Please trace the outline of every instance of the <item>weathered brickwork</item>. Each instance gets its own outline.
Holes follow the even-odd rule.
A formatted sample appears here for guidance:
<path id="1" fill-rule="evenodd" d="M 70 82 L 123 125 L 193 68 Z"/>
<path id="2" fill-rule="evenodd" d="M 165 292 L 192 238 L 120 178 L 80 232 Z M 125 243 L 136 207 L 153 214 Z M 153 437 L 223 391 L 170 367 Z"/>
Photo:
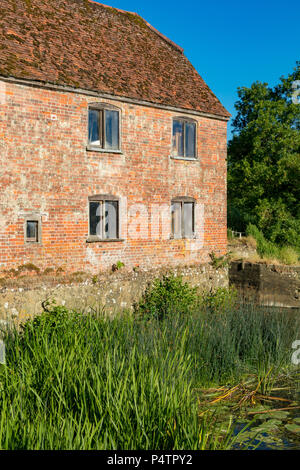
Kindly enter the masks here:
<path id="1" fill-rule="evenodd" d="M 124 11 L 88 0 L 0 0 L 0 76 L 36 80 L 143 100 L 150 102 L 207 112 L 227 117 L 230 115 L 197 72 L 184 54 L 182 48 L 163 35 L 137 14 Z"/>
<path id="2" fill-rule="evenodd" d="M 0 175 L 1 194 L 0 203 L 0 270 L 8 270 L 31 262 L 42 270 L 49 267 L 61 267 L 67 271 L 87 271 L 95 273 L 108 268 L 118 261 L 122 261 L 129 269 L 135 266 L 147 267 L 204 263 L 208 261 L 208 254 L 212 251 L 219 254 L 225 254 L 227 241 L 226 220 L 226 121 L 119 101 L 96 98 L 80 92 L 60 91 L 1 81 L 0 86 L 0 150 L 1 154 Z M 113 104 L 121 109 L 121 153 L 107 153 L 87 151 L 88 104 L 95 101 Z M 88 197 L 97 194 L 112 194 L 120 198 L 120 237 L 123 241 L 88 243 Z M 197 238 L 193 240 L 174 240 L 162 236 L 162 232 L 171 232 L 171 199 L 180 196 L 190 196 L 196 199 L 196 228 Z M 176 116 L 191 117 L 197 121 L 197 160 L 193 161 L 171 159 L 172 119 Z M 34 244 L 24 242 L 24 223 L 26 216 L 33 213 L 41 216 L 41 242 Z M 163 228 L 159 224 L 158 205 L 164 206 Z"/>

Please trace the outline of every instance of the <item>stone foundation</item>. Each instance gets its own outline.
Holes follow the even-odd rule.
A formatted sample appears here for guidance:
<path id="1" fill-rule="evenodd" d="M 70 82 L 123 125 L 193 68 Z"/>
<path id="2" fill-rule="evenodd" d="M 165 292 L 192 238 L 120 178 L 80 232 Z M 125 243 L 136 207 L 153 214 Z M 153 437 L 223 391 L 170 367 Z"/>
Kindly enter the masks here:
<path id="1" fill-rule="evenodd" d="M 31 278 L 11 280 L 8 284 L 0 289 L 0 319 L 1 323 L 14 320 L 16 324 L 42 312 L 42 302 L 46 300 L 54 300 L 59 305 L 64 305 L 69 308 L 84 312 L 92 311 L 112 313 L 127 309 L 132 309 L 133 303 L 139 300 L 148 284 L 156 278 L 171 272 L 178 276 L 182 276 L 184 280 L 194 286 L 198 286 L 200 292 L 211 288 L 224 287 L 228 286 L 228 269 L 216 269 L 209 265 L 199 265 L 178 268 L 142 271 L 126 271 L 122 268 L 118 271 L 91 277 L 82 273 L 67 280 L 62 277 L 59 282 L 55 277 L 44 277 L 32 276 Z"/>
<path id="2" fill-rule="evenodd" d="M 279 307 L 296 308 L 300 308 L 300 266 L 286 266 L 268 265 L 256 263 L 251 263 L 243 261 L 231 262 L 229 273 L 230 284 L 236 286 L 239 291 L 246 300 L 254 301 L 261 305 L 266 305 Z"/>

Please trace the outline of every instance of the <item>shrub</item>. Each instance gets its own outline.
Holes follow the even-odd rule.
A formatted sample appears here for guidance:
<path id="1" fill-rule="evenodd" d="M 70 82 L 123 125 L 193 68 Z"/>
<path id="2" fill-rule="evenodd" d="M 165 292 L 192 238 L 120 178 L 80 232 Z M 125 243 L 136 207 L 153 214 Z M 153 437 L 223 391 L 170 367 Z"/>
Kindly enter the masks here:
<path id="1" fill-rule="evenodd" d="M 273 243 L 265 239 L 264 235 L 263 234 L 255 225 L 251 224 L 248 224 L 246 232 L 247 232 L 247 236 L 251 236 L 254 237 L 257 243 L 257 248 L 258 254 L 262 257 L 267 256 L 265 257 L 275 258 L 279 259 L 280 251 L 280 249 Z"/>
<path id="2" fill-rule="evenodd" d="M 203 293 L 202 300 L 202 305 L 206 308 L 211 311 L 218 312 L 222 312 L 235 307 L 237 304 L 237 300 L 238 296 L 237 291 L 233 286 L 228 288 L 222 288 L 212 289 L 204 294 Z"/>
<path id="3" fill-rule="evenodd" d="M 283 262 L 288 265 L 297 264 L 299 260 L 299 258 L 298 253 L 291 247 L 287 246 L 280 249 L 280 257 Z"/>
<path id="4" fill-rule="evenodd" d="M 74 311 L 69 311 L 66 307 L 62 306 L 57 306 L 53 304 L 50 307 L 48 303 L 44 308 L 46 309 L 42 314 L 37 316 L 33 319 L 28 319 L 25 323 L 21 325 L 21 330 L 24 338 L 33 335 L 37 336 L 38 332 L 47 334 L 51 335 L 52 333 L 56 334 L 67 326 L 72 324 L 72 329 L 76 324 L 80 325 L 80 320 L 82 323 L 82 316 Z"/>
<path id="5" fill-rule="evenodd" d="M 167 315 L 176 313 L 185 314 L 194 309 L 197 299 L 197 289 L 184 282 L 181 277 L 176 277 L 172 275 L 167 276 L 163 276 L 163 278 L 154 280 L 153 285 L 149 284 L 139 303 L 134 306 L 135 313 L 138 313 L 145 317 L 151 318 L 151 316 L 160 320 Z"/>
<path id="6" fill-rule="evenodd" d="M 112 272 L 115 272 L 122 269 L 124 266 L 125 268 L 125 264 L 123 262 L 119 261 L 117 261 L 117 263 L 112 265 Z"/>
<path id="7" fill-rule="evenodd" d="M 209 256 L 211 259 L 210 265 L 214 267 L 216 270 L 228 267 L 230 260 L 230 258 L 231 252 L 219 257 L 217 257 L 213 251 L 210 254 L 209 252 Z"/>

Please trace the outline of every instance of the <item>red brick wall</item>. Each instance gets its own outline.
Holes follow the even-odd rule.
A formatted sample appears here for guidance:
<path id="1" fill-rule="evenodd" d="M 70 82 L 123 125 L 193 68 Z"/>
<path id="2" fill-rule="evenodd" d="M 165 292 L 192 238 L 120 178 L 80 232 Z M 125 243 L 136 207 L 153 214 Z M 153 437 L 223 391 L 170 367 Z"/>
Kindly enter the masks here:
<path id="1" fill-rule="evenodd" d="M 0 82 L 0 150 L 1 154 L 0 173 L 0 270 L 14 268 L 29 262 L 42 269 L 49 267 L 62 267 L 68 271 L 89 271 L 94 272 L 111 267 L 114 262 L 121 261 L 129 268 L 138 265 L 142 267 L 199 263 L 206 262 L 211 251 L 222 254 L 226 251 L 226 122 L 191 115 L 198 123 L 198 161 L 186 161 L 170 159 L 171 150 L 172 118 L 183 113 L 112 101 L 122 111 L 122 154 L 104 153 L 86 151 L 87 133 L 88 102 L 109 101 L 76 93 L 55 91 L 8 83 Z M 113 194 L 121 198 L 121 242 L 87 243 L 88 231 L 88 197 L 95 194 Z M 177 196 L 191 196 L 197 200 L 196 224 L 197 238 L 193 240 L 172 240 L 168 238 L 170 231 L 170 209 L 171 199 Z M 42 215 L 42 240 L 40 244 L 29 244 L 24 242 L 24 217 L 33 211 Z M 155 214 L 159 205 L 164 205 L 165 213 L 163 225 L 165 238 L 160 237 Z M 157 235 L 153 237 L 153 231 L 157 228 Z"/>

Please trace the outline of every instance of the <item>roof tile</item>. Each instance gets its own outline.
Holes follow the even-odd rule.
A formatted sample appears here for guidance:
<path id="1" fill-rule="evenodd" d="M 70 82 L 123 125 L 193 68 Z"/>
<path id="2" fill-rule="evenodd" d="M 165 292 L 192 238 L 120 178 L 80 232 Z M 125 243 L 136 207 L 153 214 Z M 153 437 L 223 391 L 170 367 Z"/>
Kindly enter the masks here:
<path id="1" fill-rule="evenodd" d="M 159 32 L 137 14 L 124 11 L 87 0 L 19 0 L 0 0 L 0 75 L 28 79 L 89 90 L 108 93 L 122 97 L 137 99 L 154 103 L 214 114 L 225 117 L 230 115 L 206 84 L 183 53 L 182 49 Z"/>

